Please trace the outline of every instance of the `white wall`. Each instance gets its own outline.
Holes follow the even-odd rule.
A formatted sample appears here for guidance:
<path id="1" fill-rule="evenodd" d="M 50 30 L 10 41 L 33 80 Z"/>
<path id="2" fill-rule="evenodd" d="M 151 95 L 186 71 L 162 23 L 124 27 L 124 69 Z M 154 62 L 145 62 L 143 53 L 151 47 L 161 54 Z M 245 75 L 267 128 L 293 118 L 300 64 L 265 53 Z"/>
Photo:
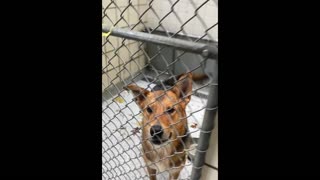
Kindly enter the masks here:
<path id="1" fill-rule="evenodd" d="M 139 69 L 145 65 L 145 57 L 143 53 L 139 48 L 140 42 L 137 41 L 127 40 L 124 41 L 125 46 L 121 47 L 123 39 L 111 36 L 108 37 L 109 42 L 103 47 L 103 51 L 107 54 L 102 56 L 102 64 L 105 69 L 110 71 L 102 75 L 103 82 L 102 87 L 102 92 L 106 87 L 110 86 L 111 80 L 115 84 L 131 75 L 129 73 L 133 74 L 139 71 Z M 114 0 L 117 6 L 109 0 L 103 0 L 102 2 L 104 8 L 110 5 L 106 11 L 102 13 L 102 15 L 106 14 L 107 16 L 102 19 L 102 23 L 111 26 L 126 28 L 131 27 L 139 22 L 139 17 L 141 13 L 147 8 L 147 4 L 146 0 L 132 0 L 133 7 L 131 7 L 125 10 L 129 2 L 126 0 Z M 143 25 L 141 23 L 133 30 L 138 31 L 144 29 Z M 107 38 L 103 37 L 102 42 L 105 43 Z M 127 64 L 126 63 L 132 59 L 130 58 L 136 59 Z M 120 13 L 124 11 L 123 16 L 122 14 L 122 18 Z M 116 54 L 114 51 L 118 49 L 119 50 Z M 135 52 L 139 52 L 137 54 L 133 56 Z M 114 23 L 121 19 L 117 24 Z M 125 67 L 127 70 L 122 71 Z M 142 50 L 144 47 L 142 45 Z M 145 18 L 142 19 L 145 21 Z"/>
<path id="2" fill-rule="evenodd" d="M 205 34 L 205 30 L 215 24 L 218 20 L 218 9 L 216 5 L 213 0 L 210 0 L 197 11 L 197 15 L 182 28 L 186 31 L 178 34 L 192 35 L 195 36 L 201 36 Z M 174 33 L 180 30 L 181 26 L 195 14 L 195 10 L 203 4 L 207 0 L 180 0 L 174 7 L 174 13 L 170 13 L 161 23 L 164 28 L 168 31 Z M 155 12 L 149 11 L 147 20 L 149 27 L 154 28 L 159 25 L 159 19 L 163 18 L 166 15 L 171 11 L 171 8 L 175 1 L 173 0 L 154 0 L 152 6 Z M 218 27 L 216 26 L 208 32 L 210 39 L 217 40 L 218 38 Z"/>

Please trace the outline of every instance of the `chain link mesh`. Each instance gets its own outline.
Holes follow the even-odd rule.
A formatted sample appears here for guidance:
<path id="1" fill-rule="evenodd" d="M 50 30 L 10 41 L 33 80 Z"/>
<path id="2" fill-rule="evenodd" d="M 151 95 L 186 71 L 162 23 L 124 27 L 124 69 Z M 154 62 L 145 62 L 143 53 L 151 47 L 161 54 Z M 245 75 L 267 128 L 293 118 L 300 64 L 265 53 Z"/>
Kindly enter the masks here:
<path id="1" fill-rule="evenodd" d="M 149 152 L 143 152 L 142 146 L 147 140 L 142 137 L 143 123 L 143 110 L 137 104 L 131 91 L 123 89 L 131 83 L 148 90 L 159 84 L 166 90 L 160 95 L 169 100 L 173 98 L 165 92 L 171 91 L 165 85 L 165 79 L 173 78 L 172 89 L 180 82 L 176 78 L 179 74 L 191 72 L 195 75 L 200 74 L 206 74 L 209 78 L 192 82 L 191 99 L 186 108 L 186 117 L 181 116 L 177 124 L 186 119 L 189 132 L 170 142 L 187 136 L 191 137 L 192 145 L 187 145 L 182 141 L 180 142 L 190 158 L 186 162 L 180 174 L 180 179 L 190 179 L 192 168 L 193 156 L 201 128 L 207 102 L 208 90 L 211 86 L 217 86 L 216 72 L 212 70 L 216 62 L 200 55 L 177 50 L 169 47 L 161 46 L 146 42 L 142 42 L 119 37 L 110 36 L 102 38 L 102 61 L 103 65 L 102 76 L 103 110 L 102 114 L 103 118 L 102 124 L 103 138 L 102 146 L 103 150 L 103 179 L 150 179 L 150 175 L 147 170 L 148 165 L 144 160 L 142 156 Z M 217 30 L 216 5 L 213 0 L 103 0 L 102 23 L 109 26 L 159 35 L 217 46 Z M 167 179 L 172 172 L 172 168 L 167 167 L 163 172 L 158 171 L 164 167 L 157 167 L 156 175 L 158 179 Z M 158 165 L 157 162 L 169 160 L 179 152 L 173 154 L 166 154 L 154 162 L 153 167 Z M 171 124 L 167 129 L 178 135 L 180 130 L 174 128 L 174 120 L 170 117 Z M 166 108 L 167 104 L 162 101 L 156 100 L 147 105 L 155 104 L 160 107 Z M 167 148 L 163 144 L 153 147 L 152 152 Z M 175 102 L 172 107 L 178 106 L 187 96 L 183 97 L 179 102 Z M 163 132 L 167 131 L 164 127 Z"/>

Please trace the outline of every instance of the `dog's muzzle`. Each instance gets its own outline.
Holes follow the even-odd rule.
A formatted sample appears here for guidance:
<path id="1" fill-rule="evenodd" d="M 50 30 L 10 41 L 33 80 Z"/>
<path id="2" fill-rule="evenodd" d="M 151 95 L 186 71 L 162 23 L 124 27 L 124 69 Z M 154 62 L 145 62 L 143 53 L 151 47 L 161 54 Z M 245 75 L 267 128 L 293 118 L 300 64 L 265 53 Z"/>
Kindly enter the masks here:
<path id="1" fill-rule="evenodd" d="M 151 137 L 150 140 L 153 144 L 158 145 L 159 145 L 167 141 L 171 138 L 172 134 L 171 131 L 169 137 L 165 139 L 163 137 L 163 128 L 159 125 L 155 125 L 150 128 L 150 133 Z"/>

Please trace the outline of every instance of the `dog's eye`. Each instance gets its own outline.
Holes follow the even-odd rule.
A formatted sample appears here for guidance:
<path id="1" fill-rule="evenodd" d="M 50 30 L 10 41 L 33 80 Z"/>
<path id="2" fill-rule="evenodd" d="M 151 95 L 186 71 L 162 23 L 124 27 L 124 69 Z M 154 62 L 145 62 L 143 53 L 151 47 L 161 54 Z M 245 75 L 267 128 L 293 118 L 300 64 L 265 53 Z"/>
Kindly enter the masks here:
<path id="1" fill-rule="evenodd" d="M 168 108 L 167 112 L 171 114 L 176 110 L 173 108 Z"/>
<path id="2" fill-rule="evenodd" d="M 154 111 L 149 107 L 147 107 L 147 111 L 148 113 L 152 113 Z"/>

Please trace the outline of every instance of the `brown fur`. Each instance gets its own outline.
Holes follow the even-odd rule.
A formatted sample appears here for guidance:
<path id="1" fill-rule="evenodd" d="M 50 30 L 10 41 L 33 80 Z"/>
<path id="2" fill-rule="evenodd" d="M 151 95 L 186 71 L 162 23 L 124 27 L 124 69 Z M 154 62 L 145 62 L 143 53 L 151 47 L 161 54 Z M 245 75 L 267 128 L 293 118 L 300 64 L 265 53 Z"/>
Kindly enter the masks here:
<path id="1" fill-rule="evenodd" d="M 186 161 L 186 153 L 183 148 L 188 148 L 190 139 L 185 136 L 188 130 L 186 115 L 185 109 L 191 98 L 192 84 L 192 73 L 180 75 L 178 81 L 179 81 L 171 90 L 167 91 L 159 90 L 151 92 L 135 85 L 130 85 L 126 88 L 131 90 L 135 96 L 136 103 L 138 104 L 141 109 L 143 114 L 142 129 L 142 146 L 143 156 L 151 180 L 156 180 L 156 173 L 158 172 L 169 171 L 170 175 L 170 179 L 177 179 Z M 159 145 L 156 145 L 151 142 L 150 128 L 155 125 L 160 125 L 163 129 L 163 133 L 162 138 L 169 140 Z M 169 113 L 168 109 L 174 108 L 173 112 Z M 151 113 L 147 111 L 148 107 L 152 109 Z"/>
<path id="2" fill-rule="evenodd" d="M 194 81 L 199 81 L 204 80 L 208 78 L 210 78 L 205 74 L 194 74 L 193 73 L 192 78 Z"/>

